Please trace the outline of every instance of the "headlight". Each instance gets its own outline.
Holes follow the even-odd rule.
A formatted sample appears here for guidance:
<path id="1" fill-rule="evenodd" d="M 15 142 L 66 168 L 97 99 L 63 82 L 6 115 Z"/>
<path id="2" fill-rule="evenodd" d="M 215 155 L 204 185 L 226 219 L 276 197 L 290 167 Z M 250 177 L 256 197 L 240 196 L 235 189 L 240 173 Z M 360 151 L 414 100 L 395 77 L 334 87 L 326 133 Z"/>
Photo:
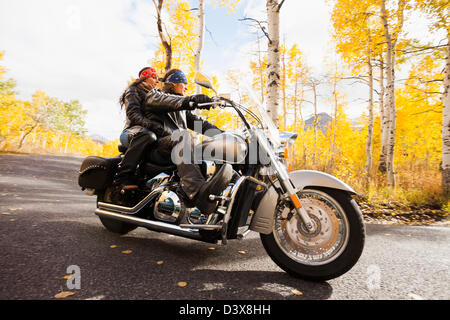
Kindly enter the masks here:
<path id="1" fill-rule="evenodd" d="M 283 162 L 287 167 L 289 172 L 290 170 L 291 172 L 291 162 L 287 159 L 289 159 L 289 150 L 293 145 L 298 135 L 296 133 L 284 132 L 280 132 L 280 140 L 282 144 L 282 145 L 278 150 L 278 154 L 280 158 L 284 160 Z"/>
<path id="2" fill-rule="evenodd" d="M 283 146 L 288 148 L 291 147 L 297 138 L 298 137 L 297 133 L 285 132 L 280 132 L 280 140 L 283 145 Z"/>

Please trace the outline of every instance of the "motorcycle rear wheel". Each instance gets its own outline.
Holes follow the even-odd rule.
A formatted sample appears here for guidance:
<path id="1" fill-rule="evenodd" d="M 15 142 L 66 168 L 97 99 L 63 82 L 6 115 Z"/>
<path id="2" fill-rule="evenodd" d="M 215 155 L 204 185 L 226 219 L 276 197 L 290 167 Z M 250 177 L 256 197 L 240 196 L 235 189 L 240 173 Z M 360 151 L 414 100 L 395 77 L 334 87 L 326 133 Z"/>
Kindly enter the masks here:
<path id="1" fill-rule="evenodd" d="M 136 229 L 138 226 L 124 222 L 116 220 L 103 217 L 99 217 L 100 220 L 104 227 L 109 231 L 117 234 L 124 235 Z M 104 202 L 113 203 L 112 197 L 113 187 L 108 187 L 104 192 L 98 195 L 97 202 Z"/>
<path id="2" fill-rule="evenodd" d="M 355 265 L 362 253 L 365 239 L 365 230 L 362 215 L 357 204 L 347 193 L 338 190 L 322 188 L 324 189 L 306 189 L 298 194 L 302 204 L 310 216 L 315 226 L 315 230 L 311 234 L 307 231 L 297 214 L 287 204 L 278 204 L 275 214 L 273 232 L 267 235 L 260 235 L 263 246 L 273 261 L 283 270 L 295 277 L 313 281 L 326 281 L 340 276 L 348 271 Z"/>

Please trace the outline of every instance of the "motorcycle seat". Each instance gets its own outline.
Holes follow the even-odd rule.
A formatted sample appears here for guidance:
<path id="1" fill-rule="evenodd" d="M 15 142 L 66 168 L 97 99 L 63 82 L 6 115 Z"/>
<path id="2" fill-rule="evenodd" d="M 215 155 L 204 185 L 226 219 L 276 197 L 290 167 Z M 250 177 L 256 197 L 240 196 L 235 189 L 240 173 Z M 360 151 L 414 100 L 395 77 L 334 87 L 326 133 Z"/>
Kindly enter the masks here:
<path id="1" fill-rule="evenodd" d="M 150 145 L 149 151 L 147 152 L 146 159 L 147 160 L 144 166 L 145 171 L 151 176 L 155 176 L 160 173 L 165 172 L 170 172 L 176 170 L 176 166 L 172 163 L 171 159 L 167 159 L 163 157 L 158 153 L 153 151 Z M 123 154 L 127 151 L 128 148 L 133 135 L 133 132 L 129 130 L 124 130 L 120 136 L 118 147 L 119 152 Z M 151 140 L 151 146 L 157 141 L 157 136 L 151 131 L 144 129 L 148 134 Z"/>
<path id="2" fill-rule="evenodd" d="M 162 166 L 156 165 L 150 162 L 146 162 L 148 163 L 145 163 L 145 171 L 149 176 L 153 177 L 163 172 L 170 174 L 172 172 L 176 170 L 176 166 L 174 165 L 170 165 Z"/>
<path id="3" fill-rule="evenodd" d="M 165 172 L 171 172 L 177 169 L 176 168 L 176 167 L 172 162 L 170 158 L 166 158 L 157 152 L 153 151 L 154 150 L 150 150 L 147 154 L 147 160 L 145 164 L 145 171 L 151 176 L 155 176 L 160 173 Z"/>

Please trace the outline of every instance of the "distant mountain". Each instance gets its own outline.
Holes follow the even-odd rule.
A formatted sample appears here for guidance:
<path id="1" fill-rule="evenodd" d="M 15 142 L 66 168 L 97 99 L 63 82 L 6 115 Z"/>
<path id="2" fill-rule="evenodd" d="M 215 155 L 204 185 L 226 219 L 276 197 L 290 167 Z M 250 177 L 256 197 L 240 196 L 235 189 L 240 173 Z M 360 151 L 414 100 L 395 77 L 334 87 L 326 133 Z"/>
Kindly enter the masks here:
<path id="1" fill-rule="evenodd" d="M 326 132 L 328 125 L 332 120 L 332 117 L 328 114 L 324 112 L 322 112 L 317 114 L 317 128 L 324 133 Z M 312 128 L 313 128 L 314 124 L 315 117 L 313 114 L 311 117 L 306 120 L 305 121 L 305 125 L 304 129 L 306 130 Z"/>
<path id="2" fill-rule="evenodd" d="M 363 130 L 364 128 L 364 123 L 360 123 L 361 119 L 358 117 L 359 118 L 354 118 L 350 119 L 350 123 L 352 127 L 358 130 Z"/>
<path id="3" fill-rule="evenodd" d="M 104 145 L 110 140 L 100 135 L 96 134 L 93 134 L 91 135 L 90 136 L 93 141 L 101 144 Z"/>
<path id="4" fill-rule="evenodd" d="M 318 119 L 317 122 L 317 128 L 324 133 L 325 133 L 327 129 L 329 124 L 333 119 L 330 115 L 325 112 L 322 112 L 317 114 Z M 358 130 L 363 130 L 364 128 L 364 124 L 360 122 L 360 118 L 358 117 L 359 118 L 354 118 L 350 119 L 350 124 L 353 129 Z M 304 130 L 308 129 L 313 128 L 314 122 L 314 115 L 312 115 L 305 121 L 305 125 Z"/>

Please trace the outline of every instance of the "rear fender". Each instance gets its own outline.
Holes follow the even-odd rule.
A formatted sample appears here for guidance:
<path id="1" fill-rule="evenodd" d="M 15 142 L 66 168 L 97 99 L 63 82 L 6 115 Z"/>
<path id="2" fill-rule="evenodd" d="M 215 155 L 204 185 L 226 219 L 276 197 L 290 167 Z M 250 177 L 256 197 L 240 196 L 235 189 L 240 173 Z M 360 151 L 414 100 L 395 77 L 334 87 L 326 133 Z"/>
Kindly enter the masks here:
<path id="1" fill-rule="evenodd" d="M 322 172 L 310 170 L 297 170 L 289 173 L 289 177 L 297 190 L 302 190 L 307 187 L 323 187 L 341 190 L 348 192 L 350 194 L 356 194 L 356 192 L 349 186 L 340 180 L 328 174 Z M 273 228 L 274 216 L 276 207 L 279 200 L 279 195 L 274 186 L 270 186 L 264 195 L 259 204 L 250 225 L 250 230 L 265 234 L 270 234 Z M 278 188 L 280 185 L 278 181 L 273 184 Z"/>

